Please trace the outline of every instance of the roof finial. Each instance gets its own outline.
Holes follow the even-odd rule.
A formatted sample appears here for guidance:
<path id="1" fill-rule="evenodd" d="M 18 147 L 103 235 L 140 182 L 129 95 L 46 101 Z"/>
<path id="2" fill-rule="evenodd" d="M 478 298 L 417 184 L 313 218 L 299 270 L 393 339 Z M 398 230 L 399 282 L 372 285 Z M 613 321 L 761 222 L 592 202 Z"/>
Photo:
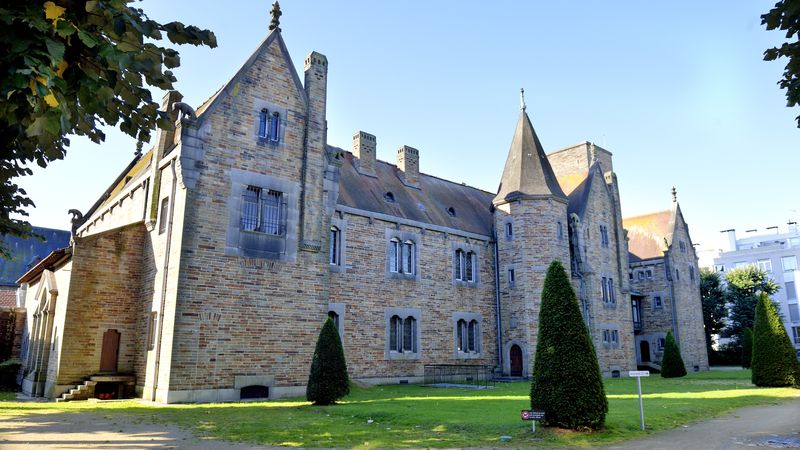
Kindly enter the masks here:
<path id="1" fill-rule="evenodd" d="M 282 14 L 278 1 L 276 0 L 273 4 L 272 10 L 271 10 L 270 14 L 272 18 L 269 26 L 269 30 L 276 30 L 279 32 L 281 31 L 279 19 Z"/>
<path id="2" fill-rule="evenodd" d="M 520 91 L 520 107 L 523 112 L 524 110 L 525 112 L 526 108 L 524 93 L 524 88 L 521 88 Z"/>
<path id="3" fill-rule="evenodd" d="M 678 202 L 677 201 L 677 191 L 674 185 L 672 188 L 672 198 L 674 203 Z"/>
<path id="4" fill-rule="evenodd" d="M 590 166 L 594 164 L 597 161 L 596 146 L 594 143 L 591 143 L 590 148 Z"/>

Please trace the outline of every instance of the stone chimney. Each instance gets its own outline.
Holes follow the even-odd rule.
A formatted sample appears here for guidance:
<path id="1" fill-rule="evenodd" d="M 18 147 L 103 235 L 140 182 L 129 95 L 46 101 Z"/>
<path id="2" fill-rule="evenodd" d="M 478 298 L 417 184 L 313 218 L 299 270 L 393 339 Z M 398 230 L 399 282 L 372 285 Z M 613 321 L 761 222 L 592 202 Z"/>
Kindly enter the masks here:
<path id="1" fill-rule="evenodd" d="M 353 145 L 352 152 L 357 159 L 355 162 L 355 167 L 360 174 L 376 177 L 375 169 L 376 161 L 376 136 L 362 131 L 358 131 L 353 136 Z"/>
<path id="2" fill-rule="evenodd" d="M 419 153 L 417 149 L 405 145 L 398 148 L 397 155 L 397 166 L 401 173 L 401 179 L 405 185 L 412 187 L 419 188 Z"/>

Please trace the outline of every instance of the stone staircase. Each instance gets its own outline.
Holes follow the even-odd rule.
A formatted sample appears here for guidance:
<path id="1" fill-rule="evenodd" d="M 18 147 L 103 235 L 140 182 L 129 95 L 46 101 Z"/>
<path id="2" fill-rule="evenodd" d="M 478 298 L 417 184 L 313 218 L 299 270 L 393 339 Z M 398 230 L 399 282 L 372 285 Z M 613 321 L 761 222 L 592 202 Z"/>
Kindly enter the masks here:
<path id="1" fill-rule="evenodd" d="M 86 400 L 94 397 L 94 389 L 97 383 L 97 381 L 87 380 L 66 392 L 56 399 L 56 402 L 63 402 L 77 400 Z"/>

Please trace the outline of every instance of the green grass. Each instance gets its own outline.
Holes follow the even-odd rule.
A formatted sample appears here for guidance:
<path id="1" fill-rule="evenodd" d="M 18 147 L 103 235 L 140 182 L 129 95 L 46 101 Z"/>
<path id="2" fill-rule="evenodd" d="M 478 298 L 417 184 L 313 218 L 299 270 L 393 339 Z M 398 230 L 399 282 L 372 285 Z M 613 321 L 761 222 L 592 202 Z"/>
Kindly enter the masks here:
<path id="1" fill-rule="evenodd" d="M 139 422 L 172 423 L 192 429 L 197 435 L 221 439 L 271 445 L 306 447 L 482 447 L 546 445 L 564 447 L 602 445 L 635 438 L 700 420 L 705 420 L 743 406 L 774 404 L 800 395 L 800 391 L 789 388 L 756 388 L 750 382 L 750 371 L 692 373 L 685 378 L 663 379 L 657 376 L 642 379 L 647 432 L 640 431 L 635 379 L 605 379 L 609 408 L 605 429 L 598 432 L 582 432 L 538 428 L 535 435 L 531 434 L 530 423 L 519 420 L 519 410 L 529 408 L 529 383 L 500 384 L 490 390 L 441 389 L 410 385 L 383 386 L 366 389 L 357 388 L 337 406 L 317 407 L 299 399 L 280 401 L 215 404 L 154 406 L 135 401 L 90 403 L 86 402 L 62 403 L 15 402 L 0 396 L 0 418 L 34 413 L 95 411 L 102 414 Z M 501 435 L 512 436 L 508 443 L 498 440 Z"/>

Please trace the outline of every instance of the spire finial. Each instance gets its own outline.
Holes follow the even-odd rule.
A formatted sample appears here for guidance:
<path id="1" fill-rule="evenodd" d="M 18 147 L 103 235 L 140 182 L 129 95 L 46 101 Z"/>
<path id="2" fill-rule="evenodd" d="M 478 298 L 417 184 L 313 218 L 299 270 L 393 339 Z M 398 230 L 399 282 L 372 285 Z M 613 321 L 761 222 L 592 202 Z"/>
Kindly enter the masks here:
<path id="1" fill-rule="evenodd" d="M 273 4 L 272 10 L 271 10 L 270 14 L 272 18 L 269 27 L 270 31 L 274 30 L 281 31 L 279 19 L 282 14 L 278 1 L 276 0 Z"/>
<path id="2" fill-rule="evenodd" d="M 672 188 L 672 198 L 674 203 L 678 202 L 677 201 L 677 191 L 674 185 Z"/>
<path id="3" fill-rule="evenodd" d="M 524 94 L 524 88 L 521 88 L 520 91 L 520 107 L 522 111 L 525 111 L 526 110 L 526 106 Z"/>

